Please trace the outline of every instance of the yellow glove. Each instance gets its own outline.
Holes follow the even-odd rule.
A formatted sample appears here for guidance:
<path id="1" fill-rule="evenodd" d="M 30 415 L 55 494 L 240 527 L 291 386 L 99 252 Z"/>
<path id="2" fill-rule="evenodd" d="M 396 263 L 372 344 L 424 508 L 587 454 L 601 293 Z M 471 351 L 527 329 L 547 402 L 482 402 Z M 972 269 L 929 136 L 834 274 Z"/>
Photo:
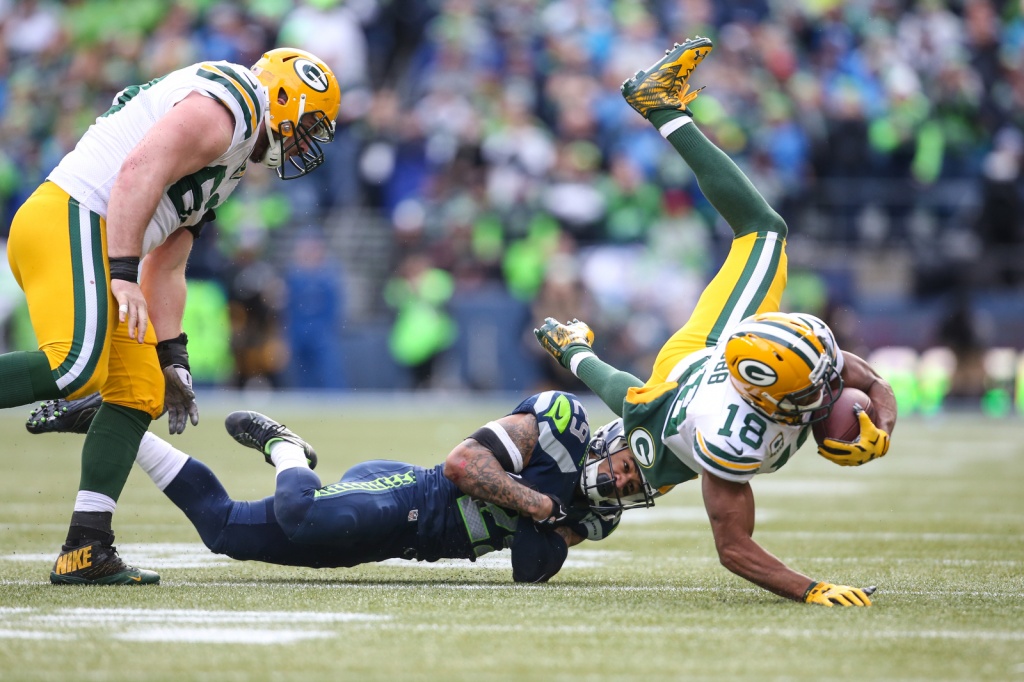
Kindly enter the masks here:
<path id="1" fill-rule="evenodd" d="M 571 355 L 568 351 L 575 348 L 590 350 L 594 339 L 594 334 L 587 324 L 576 319 L 566 324 L 559 323 L 555 318 L 548 317 L 540 328 L 534 330 L 535 335 L 542 347 L 564 367 L 568 368 L 568 363 Z"/>
<path id="2" fill-rule="evenodd" d="M 876 587 L 868 587 L 863 589 L 841 585 L 836 585 L 826 582 L 812 582 L 805 593 L 803 599 L 805 603 L 817 604 L 830 607 L 834 605 L 849 606 L 871 606 L 871 601 L 867 596 L 874 593 Z"/>
<path id="3" fill-rule="evenodd" d="M 849 443 L 832 439 L 824 439 L 818 448 L 818 453 L 823 457 L 841 466 L 859 466 L 874 459 L 880 458 L 886 454 L 889 448 L 890 440 L 889 434 L 875 426 L 866 411 L 861 410 L 857 413 L 860 424 L 860 439 L 856 442 Z"/>

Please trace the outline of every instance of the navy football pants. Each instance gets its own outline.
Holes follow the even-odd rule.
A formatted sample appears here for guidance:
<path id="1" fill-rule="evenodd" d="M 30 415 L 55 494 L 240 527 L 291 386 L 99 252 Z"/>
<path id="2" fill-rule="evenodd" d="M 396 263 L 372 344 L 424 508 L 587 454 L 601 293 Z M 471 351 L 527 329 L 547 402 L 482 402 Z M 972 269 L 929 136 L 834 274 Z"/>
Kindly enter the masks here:
<path id="1" fill-rule="evenodd" d="M 189 518 L 209 550 L 240 560 L 256 560 L 274 564 L 315 567 L 345 567 L 392 558 L 415 558 L 417 543 L 416 500 L 415 472 L 420 469 L 404 463 L 379 460 L 362 463 L 347 471 L 338 483 L 323 487 L 315 473 L 305 468 L 290 469 L 277 476 L 276 495 L 256 501 L 236 501 L 231 499 L 213 472 L 200 461 L 191 457 L 164 492 Z"/>

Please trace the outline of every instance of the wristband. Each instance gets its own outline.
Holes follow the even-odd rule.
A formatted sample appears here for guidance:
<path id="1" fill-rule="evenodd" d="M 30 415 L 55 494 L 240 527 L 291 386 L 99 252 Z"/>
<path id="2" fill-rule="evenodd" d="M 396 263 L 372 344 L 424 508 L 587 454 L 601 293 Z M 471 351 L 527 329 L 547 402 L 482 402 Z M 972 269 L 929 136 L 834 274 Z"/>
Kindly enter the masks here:
<path id="1" fill-rule="evenodd" d="M 818 587 L 821 583 L 818 581 L 812 581 L 808 587 L 803 594 L 802 601 L 806 603 L 808 597 L 814 589 Z"/>
<path id="2" fill-rule="evenodd" d="M 187 346 L 188 338 L 184 332 L 177 337 L 156 343 L 156 349 L 162 369 L 172 365 L 180 365 L 190 372 L 189 360 L 187 350 Z"/>
<path id="3" fill-rule="evenodd" d="M 138 283 L 138 273 L 140 261 L 140 257 L 109 257 L 110 280 L 120 280 L 129 281 L 134 283 Z"/>

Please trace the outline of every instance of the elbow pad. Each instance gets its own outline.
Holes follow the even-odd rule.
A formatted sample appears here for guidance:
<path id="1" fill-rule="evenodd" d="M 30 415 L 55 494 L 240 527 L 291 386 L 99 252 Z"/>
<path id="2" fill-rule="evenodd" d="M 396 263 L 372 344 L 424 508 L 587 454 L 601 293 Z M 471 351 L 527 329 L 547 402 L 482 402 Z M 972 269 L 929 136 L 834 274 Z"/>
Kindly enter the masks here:
<path id="1" fill-rule="evenodd" d="M 547 581 L 559 571 L 568 555 L 568 547 L 564 539 L 556 532 L 542 530 L 532 523 L 524 523 L 521 518 L 511 546 L 512 557 L 513 579 L 516 582 L 535 583 Z"/>

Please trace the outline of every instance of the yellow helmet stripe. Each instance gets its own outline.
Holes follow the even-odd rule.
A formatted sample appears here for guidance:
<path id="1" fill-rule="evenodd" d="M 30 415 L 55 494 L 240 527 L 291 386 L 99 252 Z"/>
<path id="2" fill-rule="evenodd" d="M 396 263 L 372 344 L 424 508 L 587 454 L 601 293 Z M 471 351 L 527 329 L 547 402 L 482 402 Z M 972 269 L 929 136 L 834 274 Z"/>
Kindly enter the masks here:
<path id="1" fill-rule="evenodd" d="M 257 113 L 254 94 L 250 96 L 251 89 L 244 86 L 239 75 L 232 72 L 234 77 L 227 75 L 228 69 L 219 68 L 209 63 L 205 63 L 200 66 L 198 75 L 211 81 L 218 83 L 227 89 L 230 95 L 234 98 L 241 108 L 246 129 L 246 137 L 251 136 L 254 129 Z"/>

